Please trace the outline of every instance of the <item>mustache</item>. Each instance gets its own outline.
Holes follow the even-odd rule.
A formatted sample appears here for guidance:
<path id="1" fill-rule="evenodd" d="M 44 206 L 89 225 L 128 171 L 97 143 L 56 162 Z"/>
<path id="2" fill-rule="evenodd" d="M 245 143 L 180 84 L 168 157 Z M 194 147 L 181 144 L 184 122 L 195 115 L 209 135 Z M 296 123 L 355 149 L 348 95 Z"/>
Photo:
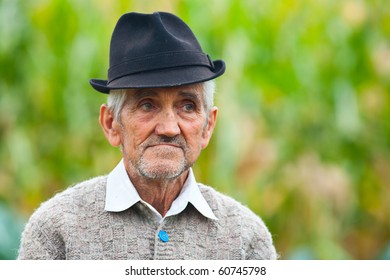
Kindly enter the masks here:
<path id="1" fill-rule="evenodd" d="M 162 144 L 172 144 L 176 145 L 181 148 L 184 149 L 187 147 L 186 142 L 183 137 L 179 135 L 172 137 L 167 136 L 163 135 L 160 136 L 154 135 L 150 137 L 142 144 L 143 148 L 147 148 L 148 147 L 157 145 Z"/>

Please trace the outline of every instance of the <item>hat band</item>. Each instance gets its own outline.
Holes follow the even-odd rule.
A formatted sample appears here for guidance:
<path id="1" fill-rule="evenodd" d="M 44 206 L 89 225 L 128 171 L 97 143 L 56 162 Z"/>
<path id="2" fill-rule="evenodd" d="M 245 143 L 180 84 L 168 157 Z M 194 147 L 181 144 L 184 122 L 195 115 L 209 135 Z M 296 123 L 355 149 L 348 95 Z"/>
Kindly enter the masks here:
<path id="1" fill-rule="evenodd" d="M 108 71 L 108 84 L 113 81 L 124 76 L 146 71 L 158 70 L 163 69 L 175 67 L 188 66 L 205 66 L 211 68 L 213 71 L 214 66 L 208 55 L 200 52 L 194 52 L 183 51 L 179 52 L 174 52 L 158 54 L 144 57 L 137 59 L 128 60 L 116 65 L 110 67 Z"/>

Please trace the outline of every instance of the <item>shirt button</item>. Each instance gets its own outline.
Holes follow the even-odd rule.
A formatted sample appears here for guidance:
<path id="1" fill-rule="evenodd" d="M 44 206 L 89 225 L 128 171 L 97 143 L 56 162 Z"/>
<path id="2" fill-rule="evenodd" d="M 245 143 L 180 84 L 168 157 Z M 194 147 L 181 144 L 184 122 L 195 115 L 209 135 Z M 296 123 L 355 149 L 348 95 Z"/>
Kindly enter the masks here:
<path id="1" fill-rule="evenodd" d="M 158 234 L 159 239 L 163 242 L 164 242 L 164 243 L 169 241 L 169 239 L 168 235 L 164 230 L 160 230 Z"/>

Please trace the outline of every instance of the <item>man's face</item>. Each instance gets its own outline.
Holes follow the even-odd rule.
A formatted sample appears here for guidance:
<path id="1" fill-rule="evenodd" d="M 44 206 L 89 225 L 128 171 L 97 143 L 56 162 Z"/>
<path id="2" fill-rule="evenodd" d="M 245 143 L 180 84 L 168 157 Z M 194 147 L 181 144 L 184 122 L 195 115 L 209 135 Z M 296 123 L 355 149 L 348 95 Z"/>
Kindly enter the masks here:
<path id="1" fill-rule="evenodd" d="M 142 89 L 131 89 L 127 91 L 128 96 L 121 113 L 121 123 L 113 122 L 113 127 L 117 130 L 126 168 L 131 171 L 135 170 L 138 175 L 151 179 L 171 179 L 180 176 L 194 164 L 203 148 L 207 146 L 215 125 L 217 108 L 213 107 L 209 113 L 205 111 L 204 97 L 202 93 L 202 86 L 198 85 L 170 88 Z"/>

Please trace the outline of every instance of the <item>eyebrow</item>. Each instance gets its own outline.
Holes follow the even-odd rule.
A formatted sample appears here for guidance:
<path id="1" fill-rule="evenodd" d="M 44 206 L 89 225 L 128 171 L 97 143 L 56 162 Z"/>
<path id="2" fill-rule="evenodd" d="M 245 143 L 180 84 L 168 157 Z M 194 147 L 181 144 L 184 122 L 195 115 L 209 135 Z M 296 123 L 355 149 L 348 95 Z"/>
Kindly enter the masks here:
<path id="1" fill-rule="evenodd" d="M 139 100 L 143 98 L 154 97 L 158 95 L 158 92 L 157 92 L 152 89 L 146 89 L 148 90 L 142 89 L 138 90 L 132 94 L 130 100 L 137 102 Z M 183 98 L 188 99 L 194 102 L 199 104 L 201 103 L 201 99 L 198 94 L 189 90 L 181 90 L 178 95 Z"/>
<path id="2" fill-rule="evenodd" d="M 179 96 L 184 97 L 182 98 L 190 99 L 190 100 L 195 102 L 195 103 L 199 104 L 201 103 L 201 99 L 200 99 L 199 95 L 193 92 L 185 91 L 181 91 L 180 93 L 179 91 Z"/>
<path id="3" fill-rule="evenodd" d="M 130 99 L 137 101 L 141 99 L 142 98 L 153 97 L 157 95 L 157 92 L 154 91 L 149 89 L 147 90 L 143 89 L 139 89 L 139 90 L 132 94 Z"/>

